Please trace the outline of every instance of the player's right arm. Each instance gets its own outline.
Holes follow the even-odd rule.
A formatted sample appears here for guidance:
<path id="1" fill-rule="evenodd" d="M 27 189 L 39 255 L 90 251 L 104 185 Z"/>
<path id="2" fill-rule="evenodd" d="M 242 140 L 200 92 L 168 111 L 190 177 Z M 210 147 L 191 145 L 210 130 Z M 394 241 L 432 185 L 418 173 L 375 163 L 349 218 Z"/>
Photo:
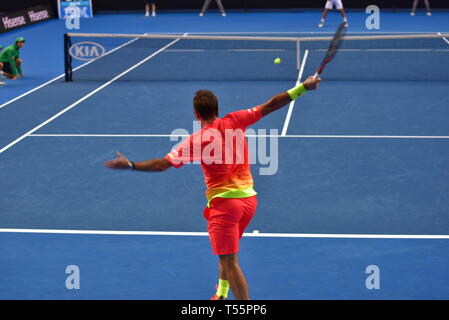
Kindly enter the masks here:
<path id="1" fill-rule="evenodd" d="M 297 99 L 301 95 L 307 91 L 317 89 L 318 85 L 321 80 L 320 78 L 315 78 L 312 76 L 308 78 L 304 82 L 294 88 L 276 95 L 260 106 L 260 109 L 263 117 L 283 107 L 291 102 L 291 101 Z"/>

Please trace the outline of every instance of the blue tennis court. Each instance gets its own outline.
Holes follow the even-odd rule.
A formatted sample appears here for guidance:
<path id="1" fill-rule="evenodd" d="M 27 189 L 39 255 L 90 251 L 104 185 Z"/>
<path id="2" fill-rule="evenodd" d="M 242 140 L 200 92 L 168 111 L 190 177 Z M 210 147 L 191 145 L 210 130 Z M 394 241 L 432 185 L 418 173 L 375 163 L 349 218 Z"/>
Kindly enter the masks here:
<path id="1" fill-rule="evenodd" d="M 329 29 L 318 31 L 309 26 L 295 33 L 290 19 L 301 19 L 300 24 L 311 25 L 318 13 L 264 13 L 233 17 L 235 30 L 210 17 L 209 33 L 204 33 L 204 25 L 188 24 L 184 31 L 167 22 L 194 18 L 187 15 L 168 14 L 154 30 L 139 23 L 141 16 L 99 16 L 95 24 L 87 21 L 83 33 L 176 34 L 174 39 L 123 39 L 102 43 L 109 54 L 91 63 L 75 62 L 72 82 L 63 81 L 63 24 L 56 20 L 25 29 L 30 42 L 24 59 L 32 60 L 33 38 L 38 49 L 41 36 L 55 31 L 59 38 L 52 40 L 52 57 L 59 60 L 46 71 L 39 62 L 29 62 L 33 74 L 22 82 L 31 92 L 13 82 L 0 102 L 0 209 L 0 299 L 209 299 L 217 278 L 217 260 L 211 252 L 203 210 L 206 203 L 201 166 L 194 164 L 162 173 L 116 172 L 102 166 L 117 150 L 136 161 L 165 156 L 179 140 L 170 139 L 175 129 L 193 130 L 192 96 L 197 89 L 210 88 L 220 100 L 220 116 L 236 110 L 256 106 L 313 74 L 323 56 L 327 43 L 296 46 L 290 43 L 275 46 L 272 42 L 206 41 L 182 39 L 188 35 L 284 37 L 318 37 L 331 35 L 333 17 L 328 18 Z M 266 162 L 252 165 L 260 205 L 241 243 L 240 262 L 249 282 L 251 299 L 447 299 L 449 292 L 449 216 L 449 95 L 449 43 L 443 36 L 430 39 L 408 40 L 347 41 L 317 91 L 307 93 L 293 104 L 260 120 L 253 128 L 255 136 L 267 136 Z M 449 31 L 447 13 L 435 13 L 435 25 L 424 28 L 427 34 Z M 67 267 L 73 265 L 80 269 L 80 290 L 66 289 Z M 409 16 L 398 14 L 396 23 L 405 27 L 386 27 L 382 35 L 406 34 Z M 363 14 L 353 13 L 354 27 L 348 36 L 361 35 Z M 379 269 L 378 287 L 369 289 L 370 265 Z M 264 23 L 278 20 L 284 18 L 275 34 Z M 124 31 L 113 25 L 114 18 L 130 22 Z M 271 63 L 276 56 L 283 57 L 280 66 Z M 260 174 L 269 167 L 276 171 L 273 175 Z M 0 36 L 6 43 L 16 35 Z M 394 21 L 388 14 L 385 21 Z"/>

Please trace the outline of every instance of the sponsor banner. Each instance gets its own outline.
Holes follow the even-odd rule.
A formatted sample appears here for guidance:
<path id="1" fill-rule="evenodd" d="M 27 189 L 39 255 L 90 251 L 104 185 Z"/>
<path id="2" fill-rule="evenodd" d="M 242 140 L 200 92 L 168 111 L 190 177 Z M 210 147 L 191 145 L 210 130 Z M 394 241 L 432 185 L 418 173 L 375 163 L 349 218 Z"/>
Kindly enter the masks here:
<path id="1" fill-rule="evenodd" d="M 48 20 L 53 18 L 52 9 L 48 6 L 37 6 L 29 9 L 16 12 L 9 13 L 5 13 L 0 16 L 0 33 L 2 33 L 20 28 L 29 25 L 37 23 Z"/>
<path id="2" fill-rule="evenodd" d="M 58 11 L 60 19 L 64 19 L 73 18 L 74 13 L 77 17 L 84 18 L 93 18 L 93 9 L 91 0 L 71 0 L 73 1 L 58 0 Z"/>

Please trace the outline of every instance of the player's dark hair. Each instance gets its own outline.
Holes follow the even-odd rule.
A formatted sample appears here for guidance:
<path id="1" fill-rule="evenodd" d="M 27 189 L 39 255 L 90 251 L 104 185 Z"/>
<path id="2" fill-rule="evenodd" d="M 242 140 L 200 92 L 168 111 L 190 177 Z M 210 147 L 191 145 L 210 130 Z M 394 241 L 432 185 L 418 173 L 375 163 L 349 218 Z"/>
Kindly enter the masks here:
<path id="1" fill-rule="evenodd" d="M 213 92 L 209 90 L 198 90 L 195 94 L 193 101 L 194 109 L 200 116 L 204 120 L 208 120 L 214 117 L 218 116 L 218 102 L 217 98 Z"/>

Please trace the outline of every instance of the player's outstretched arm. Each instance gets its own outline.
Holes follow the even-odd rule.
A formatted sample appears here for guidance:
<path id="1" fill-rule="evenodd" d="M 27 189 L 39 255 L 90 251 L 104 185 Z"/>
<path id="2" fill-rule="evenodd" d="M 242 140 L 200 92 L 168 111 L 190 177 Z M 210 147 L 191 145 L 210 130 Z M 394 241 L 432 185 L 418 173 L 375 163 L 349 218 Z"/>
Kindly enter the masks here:
<path id="1" fill-rule="evenodd" d="M 111 160 L 105 162 L 104 165 L 109 168 L 114 169 L 130 169 L 140 171 L 155 172 L 159 172 L 164 171 L 171 166 L 170 162 L 166 158 L 154 159 L 148 160 L 140 162 L 133 162 L 129 160 L 117 151 L 116 154 L 118 158 Z"/>
<path id="2" fill-rule="evenodd" d="M 320 78 L 315 78 L 312 76 L 310 76 L 302 83 L 296 87 L 291 89 L 287 91 L 274 96 L 269 100 L 265 103 L 261 105 L 262 116 L 266 116 L 270 113 L 280 109 L 291 102 L 291 101 L 297 99 L 301 95 L 307 91 L 317 89 L 318 86 L 321 80 Z"/>

